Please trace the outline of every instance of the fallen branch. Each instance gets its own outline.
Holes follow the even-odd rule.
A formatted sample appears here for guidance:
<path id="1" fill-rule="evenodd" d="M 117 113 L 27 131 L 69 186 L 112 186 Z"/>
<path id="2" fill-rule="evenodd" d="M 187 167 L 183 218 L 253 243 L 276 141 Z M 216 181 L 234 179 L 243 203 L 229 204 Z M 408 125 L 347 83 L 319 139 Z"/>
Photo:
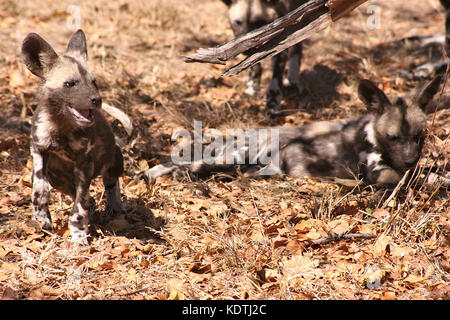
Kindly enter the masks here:
<path id="1" fill-rule="evenodd" d="M 228 69 L 223 75 L 228 76 L 234 75 L 268 57 L 275 55 L 296 44 L 310 37 L 314 34 L 324 29 L 333 22 L 368 0 L 311 0 L 284 16 L 277 19 L 270 24 L 238 37 L 228 42 L 213 48 L 206 49 L 200 48 L 195 54 L 185 57 L 185 62 L 202 62 L 207 63 L 222 64 L 242 53 L 247 54 L 247 57 L 236 65 Z"/>
<path id="2" fill-rule="evenodd" d="M 405 183 L 410 174 L 410 170 L 407 170 L 403 177 L 402 178 L 398 183 L 395 188 L 392 192 L 390 196 L 388 198 L 384 203 L 381 208 L 383 209 L 387 207 L 391 201 L 392 200 L 393 200 L 398 193 L 401 188 Z"/>
<path id="3" fill-rule="evenodd" d="M 310 240 L 306 240 L 302 242 L 308 246 L 315 245 L 320 245 L 327 244 L 331 242 L 336 242 L 342 240 L 344 240 L 369 239 L 374 238 L 377 236 L 376 235 L 364 233 L 350 233 L 346 234 L 342 234 L 333 236 L 326 237 L 322 237 L 318 239 Z"/>

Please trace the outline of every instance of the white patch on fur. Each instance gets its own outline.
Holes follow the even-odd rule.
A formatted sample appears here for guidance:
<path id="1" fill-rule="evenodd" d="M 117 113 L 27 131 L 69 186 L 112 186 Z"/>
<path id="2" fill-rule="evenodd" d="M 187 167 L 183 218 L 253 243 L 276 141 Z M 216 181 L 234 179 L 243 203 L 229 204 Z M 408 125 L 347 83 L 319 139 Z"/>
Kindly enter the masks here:
<path id="1" fill-rule="evenodd" d="M 373 171 L 377 171 L 385 169 L 390 167 L 383 165 L 379 164 L 382 160 L 381 154 L 373 152 L 369 153 L 368 153 L 364 151 L 359 153 L 359 160 L 361 163 L 365 163 L 368 167 L 374 166 L 371 168 Z"/>
<path id="2" fill-rule="evenodd" d="M 256 87 L 255 81 L 253 80 L 248 80 L 247 85 L 246 83 L 246 88 L 244 92 L 244 94 L 245 94 L 251 97 L 256 97 L 258 93 L 258 91 Z"/>
<path id="3" fill-rule="evenodd" d="M 40 153 L 33 148 L 33 145 L 31 148 L 31 153 L 33 161 L 33 168 L 35 171 L 42 170 L 43 168 L 43 159 Z"/>
<path id="4" fill-rule="evenodd" d="M 42 110 L 38 115 L 34 124 L 36 130 L 34 132 L 36 140 L 37 140 L 36 143 L 39 147 L 44 148 L 48 148 L 51 144 L 51 133 L 53 130 L 53 126 L 50 120 L 50 118 L 48 114 L 45 110 Z"/>
<path id="5" fill-rule="evenodd" d="M 77 67 L 70 61 L 70 62 L 60 57 L 58 60 L 57 64 L 52 67 L 45 76 L 45 82 L 44 86 L 49 89 L 56 89 L 63 88 L 65 81 L 79 79 L 80 77 Z"/>
<path id="6" fill-rule="evenodd" d="M 37 192 L 42 196 L 46 195 L 48 192 L 48 185 L 47 181 L 41 178 L 38 178 L 35 173 L 35 175 L 33 178 L 33 195 L 35 191 L 36 192 Z M 43 159 L 41 155 L 37 152 L 33 150 L 32 151 L 33 165 L 33 169 L 34 173 L 38 172 L 39 171 L 43 172 Z"/>
<path id="7" fill-rule="evenodd" d="M 261 0 L 253 0 L 251 3 L 250 13 L 251 15 L 251 19 L 254 20 L 263 19 L 265 18 L 263 5 L 261 2 Z"/>
<path id="8" fill-rule="evenodd" d="M 364 130 L 366 133 L 366 140 L 371 143 L 374 147 L 376 147 L 378 146 L 376 138 L 375 130 L 373 126 L 373 122 L 369 122 L 365 127 Z"/>
<path id="9" fill-rule="evenodd" d="M 369 153 L 367 156 L 367 164 L 370 166 L 374 165 L 375 167 L 380 163 L 382 159 L 380 154 L 376 153 Z"/>
<path id="10" fill-rule="evenodd" d="M 76 213 L 72 214 L 69 219 L 69 227 L 71 235 L 72 241 L 77 243 L 84 244 L 88 244 L 87 238 L 88 230 L 88 210 L 83 209 L 81 203 L 76 203 Z M 82 222 L 79 221 L 79 217 L 82 217 Z M 81 224 L 81 228 L 78 227 L 79 224 Z"/>
<path id="11" fill-rule="evenodd" d="M 31 146 L 31 152 L 33 163 L 33 179 L 32 191 L 33 213 L 32 215 L 33 219 L 39 221 L 44 229 L 51 230 L 51 221 L 49 217 L 48 205 L 49 199 L 49 185 L 46 179 L 39 178 L 36 176 L 36 172 L 40 171 L 42 174 L 43 170 L 43 159 L 40 153 Z M 37 204 L 33 203 L 37 202 Z"/>
<path id="12" fill-rule="evenodd" d="M 386 169 L 389 169 L 389 166 L 385 165 L 381 165 L 380 163 L 382 160 L 381 155 L 377 153 L 369 153 L 367 156 L 367 162 L 368 166 L 372 166 L 373 164 L 373 171 L 378 171 Z"/>
<path id="13" fill-rule="evenodd" d="M 231 5 L 231 6 L 228 12 L 228 16 L 231 23 L 232 23 L 237 20 L 243 21 L 246 19 L 247 9 L 248 6 L 247 1 L 239 1 L 236 3 Z"/>
<path id="14" fill-rule="evenodd" d="M 78 229 L 73 231 L 71 229 L 71 234 L 72 242 L 83 245 L 88 245 L 87 234 L 83 231 Z"/>
<path id="15" fill-rule="evenodd" d="M 160 164 L 149 169 L 144 171 L 144 175 L 151 181 L 149 182 L 153 182 L 156 178 L 166 174 L 170 173 L 176 169 L 177 167 L 178 166 L 174 165 L 168 167 L 164 165 Z"/>

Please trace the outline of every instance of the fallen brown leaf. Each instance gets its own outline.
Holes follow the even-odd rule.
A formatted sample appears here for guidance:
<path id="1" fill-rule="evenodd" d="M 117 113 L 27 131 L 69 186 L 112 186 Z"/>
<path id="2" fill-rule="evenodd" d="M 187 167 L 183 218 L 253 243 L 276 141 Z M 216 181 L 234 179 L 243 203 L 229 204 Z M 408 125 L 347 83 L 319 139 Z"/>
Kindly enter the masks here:
<path id="1" fill-rule="evenodd" d="M 183 300 L 187 297 L 185 297 L 185 292 L 187 292 L 187 287 L 186 283 L 182 280 L 177 278 L 172 278 L 167 281 L 167 287 L 169 291 L 169 295 L 168 300 Z"/>

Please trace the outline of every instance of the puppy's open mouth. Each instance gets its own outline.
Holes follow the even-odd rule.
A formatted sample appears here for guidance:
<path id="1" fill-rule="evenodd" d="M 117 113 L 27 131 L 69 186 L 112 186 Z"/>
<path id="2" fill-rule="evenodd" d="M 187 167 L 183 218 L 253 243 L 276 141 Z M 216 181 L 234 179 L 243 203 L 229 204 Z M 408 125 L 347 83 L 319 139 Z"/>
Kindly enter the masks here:
<path id="1" fill-rule="evenodd" d="M 75 119 L 76 120 L 80 122 L 89 123 L 93 122 L 94 118 L 94 116 L 93 109 L 79 109 L 72 107 L 68 105 L 68 110 L 71 112 Z"/>

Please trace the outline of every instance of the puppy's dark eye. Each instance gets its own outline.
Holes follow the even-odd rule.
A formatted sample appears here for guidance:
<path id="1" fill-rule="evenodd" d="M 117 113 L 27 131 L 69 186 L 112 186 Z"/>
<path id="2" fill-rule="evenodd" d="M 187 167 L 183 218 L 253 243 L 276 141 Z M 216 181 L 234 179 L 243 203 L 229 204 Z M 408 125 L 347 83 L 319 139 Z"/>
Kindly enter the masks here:
<path id="1" fill-rule="evenodd" d="M 98 89 L 97 84 L 95 78 L 93 81 L 92 79 L 92 83 L 96 89 L 97 87 Z"/>
<path id="2" fill-rule="evenodd" d="M 68 88 L 74 87 L 76 84 L 77 83 L 73 80 L 69 81 L 64 82 L 64 86 Z"/>
<path id="3" fill-rule="evenodd" d="M 388 134 L 387 137 L 390 141 L 395 142 L 399 140 L 400 139 L 398 135 L 392 135 Z"/>

